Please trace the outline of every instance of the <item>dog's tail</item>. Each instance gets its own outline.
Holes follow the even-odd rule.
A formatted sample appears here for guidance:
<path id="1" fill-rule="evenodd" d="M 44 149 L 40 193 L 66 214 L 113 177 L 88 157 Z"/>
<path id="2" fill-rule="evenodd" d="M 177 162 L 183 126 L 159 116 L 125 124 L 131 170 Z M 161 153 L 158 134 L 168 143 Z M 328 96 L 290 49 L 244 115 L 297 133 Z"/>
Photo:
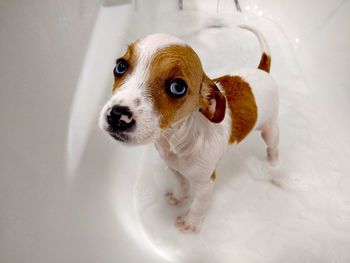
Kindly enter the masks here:
<path id="1" fill-rule="evenodd" d="M 265 38 L 260 31 L 256 29 L 253 27 L 246 25 L 239 25 L 239 27 L 240 27 L 249 31 L 250 31 L 255 34 L 256 38 L 257 37 L 261 47 L 262 51 L 262 53 L 259 65 L 258 64 L 258 69 L 260 69 L 267 72 L 268 73 L 270 72 L 271 60 L 270 50 L 268 46 L 267 42 Z"/>

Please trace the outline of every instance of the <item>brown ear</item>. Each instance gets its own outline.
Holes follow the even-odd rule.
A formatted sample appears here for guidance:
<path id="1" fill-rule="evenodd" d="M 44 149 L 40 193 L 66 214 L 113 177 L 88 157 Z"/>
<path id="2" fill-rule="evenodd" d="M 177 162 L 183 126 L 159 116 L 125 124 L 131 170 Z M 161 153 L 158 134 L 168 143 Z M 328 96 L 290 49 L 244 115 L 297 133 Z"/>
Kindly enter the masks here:
<path id="1" fill-rule="evenodd" d="M 199 104 L 201 113 L 212 122 L 217 123 L 221 122 L 225 118 L 226 101 L 224 96 L 217 87 L 214 82 L 205 75 L 204 76 L 202 81 L 202 85 L 200 91 L 200 99 Z"/>

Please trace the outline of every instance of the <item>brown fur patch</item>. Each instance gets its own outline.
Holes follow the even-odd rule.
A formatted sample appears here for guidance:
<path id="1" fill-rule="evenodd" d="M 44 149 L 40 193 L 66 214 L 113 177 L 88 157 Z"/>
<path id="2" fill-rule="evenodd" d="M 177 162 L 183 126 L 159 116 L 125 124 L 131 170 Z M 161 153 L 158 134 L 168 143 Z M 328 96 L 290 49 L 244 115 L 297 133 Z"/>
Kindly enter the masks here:
<path id="1" fill-rule="evenodd" d="M 135 42 L 129 45 L 126 52 L 121 58 L 125 59 L 128 63 L 128 67 L 126 72 L 123 75 L 119 76 L 114 76 L 114 83 L 112 89 L 113 94 L 122 84 L 126 77 L 131 73 L 133 69 L 136 65 L 137 59 L 136 50 L 135 48 L 136 42 Z"/>
<path id="2" fill-rule="evenodd" d="M 243 80 L 237 76 L 224 76 L 213 80 L 216 82 L 220 83 L 224 89 L 226 98 L 231 112 L 232 123 L 231 128 L 231 134 L 229 139 L 229 143 L 239 142 L 244 139 L 253 128 L 256 122 L 257 118 L 257 108 L 254 96 L 248 83 Z"/>
<path id="3" fill-rule="evenodd" d="M 213 181 L 217 180 L 216 179 L 216 175 L 215 171 L 214 171 L 211 176 L 210 179 Z"/>
<path id="4" fill-rule="evenodd" d="M 176 121 L 179 120 L 192 112 L 196 109 L 198 109 L 200 88 L 203 75 L 203 70 L 199 59 L 195 52 L 188 46 L 172 45 L 158 51 L 155 55 L 150 64 L 150 73 L 147 85 L 150 99 L 152 99 L 156 110 L 160 116 L 160 128 L 166 128 Z M 181 78 L 186 82 L 188 89 L 186 95 L 180 98 L 175 98 L 166 93 L 166 88 L 169 83 L 176 78 Z"/>
<path id="5" fill-rule="evenodd" d="M 262 53 L 262 54 L 259 65 L 258 64 L 258 69 L 260 69 L 267 72 L 268 73 L 270 72 L 271 62 L 271 57 L 266 54 L 267 53 Z"/>

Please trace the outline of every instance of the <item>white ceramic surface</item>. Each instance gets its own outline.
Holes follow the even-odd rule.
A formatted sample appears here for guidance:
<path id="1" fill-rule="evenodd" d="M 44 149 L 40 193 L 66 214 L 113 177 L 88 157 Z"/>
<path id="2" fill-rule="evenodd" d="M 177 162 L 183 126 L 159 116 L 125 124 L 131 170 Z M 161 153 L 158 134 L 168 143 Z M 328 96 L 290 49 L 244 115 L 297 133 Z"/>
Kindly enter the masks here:
<path id="1" fill-rule="evenodd" d="M 1 93 L 0 226 L 0 262 L 191 262 L 286 262 L 290 263 L 309 262 L 350 262 L 350 117 L 350 29 L 350 1 L 326 0 L 293 1 L 289 0 L 241 1 L 242 15 L 235 11 L 233 1 L 184 1 L 184 11 L 177 11 L 176 1 L 133 1 L 137 4 L 132 6 L 126 1 L 110 1 L 100 8 L 81 70 L 77 86 L 59 96 L 59 104 L 50 96 L 45 85 L 36 86 L 33 80 L 24 92 L 11 90 L 21 86 L 14 60 L 10 67 L 2 61 Z M 235 27 L 238 23 L 248 23 L 256 26 L 265 34 L 272 52 L 272 74 L 280 87 L 281 167 L 272 170 L 264 161 L 264 145 L 257 133 L 250 135 L 244 142 L 224 156 L 218 168 L 216 190 L 201 233 L 197 235 L 183 235 L 174 228 L 175 217 L 187 209 L 167 206 L 163 195 L 172 185 L 171 174 L 160 159 L 152 145 L 129 148 L 116 143 L 96 127 L 99 109 L 110 94 L 113 64 L 116 56 L 122 53 L 128 41 L 149 33 L 161 31 L 181 36 L 197 50 L 209 76 L 216 76 L 244 67 L 256 66 L 260 56 L 258 43 L 251 34 Z M 18 32 L 14 29 L 6 32 L 9 40 L 0 49 L 5 54 Z M 66 110 L 71 102 L 71 111 L 65 115 L 57 115 L 61 103 Z M 38 72 L 26 73 L 35 80 Z M 58 20 L 64 26 L 68 18 Z M 55 116 L 60 116 L 58 122 L 63 128 L 55 122 Z M 62 69 L 66 73 L 78 71 Z M 12 17 L 5 17 L 8 24 Z M 272 176 L 275 184 L 268 181 Z M 33 65 L 21 62 L 28 67 Z M 19 57 L 13 49 L 13 55 Z"/>

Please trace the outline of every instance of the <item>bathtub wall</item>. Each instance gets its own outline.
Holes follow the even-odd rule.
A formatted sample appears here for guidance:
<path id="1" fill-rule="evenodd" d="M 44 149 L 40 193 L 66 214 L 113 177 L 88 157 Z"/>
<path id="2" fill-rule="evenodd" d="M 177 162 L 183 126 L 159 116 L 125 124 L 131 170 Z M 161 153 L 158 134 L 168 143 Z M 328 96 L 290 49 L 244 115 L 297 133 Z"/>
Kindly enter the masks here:
<path id="1" fill-rule="evenodd" d="M 100 4 L 100 0 L 73 0 L 69 1 L 59 0 L 46 1 L 42 0 L 16 1 L 0 1 L 0 146 L 0 230 L 0 262 L 59 262 L 65 252 L 62 247 L 66 239 L 61 231 L 66 227 L 61 215 L 65 208 L 66 202 L 63 192 L 65 179 L 62 175 L 64 160 L 64 142 L 66 134 L 70 105 L 91 33 Z"/>

